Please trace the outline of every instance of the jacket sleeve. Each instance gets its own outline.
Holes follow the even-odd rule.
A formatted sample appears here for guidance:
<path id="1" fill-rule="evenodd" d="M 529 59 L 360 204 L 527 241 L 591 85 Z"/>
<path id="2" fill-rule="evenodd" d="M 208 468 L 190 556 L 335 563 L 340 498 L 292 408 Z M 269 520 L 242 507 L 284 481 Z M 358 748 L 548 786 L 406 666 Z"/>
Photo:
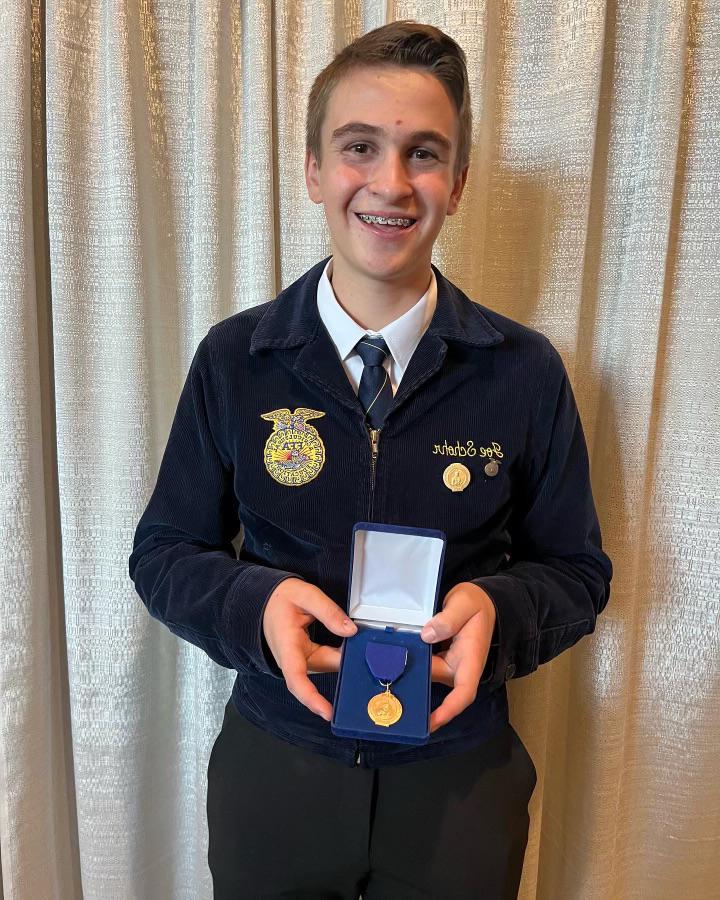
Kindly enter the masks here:
<path id="1" fill-rule="evenodd" d="M 488 593 L 496 609 L 496 624 L 488 660 L 481 681 L 492 689 L 513 677 L 526 676 L 595 630 L 596 619 L 609 601 L 612 564 L 602 549 L 600 531 L 591 491 L 588 458 L 584 435 L 568 376 L 558 353 L 548 342 L 549 355 L 544 383 L 529 436 L 527 453 L 520 464 L 515 506 L 511 522 L 511 558 L 507 567 L 496 574 L 472 580 Z"/>
<path id="2" fill-rule="evenodd" d="M 269 663 L 261 626 L 264 607 L 274 588 L 283 580 L 296 574 L 237 559 L 232 542 L 240 528 L 233 485 L 233 468 L 225 443 L 221 417 L 222 397 L 213 379 L 211 330 L 197 348 L 182 391 L 153 493 L 136 529 L 129 565 L 130 578 L 151 616 L 164 623 L 173 633 L 203 649 L 217 664 L 234 669 L 251 668 L 278 676 L 278 668 Z"/>

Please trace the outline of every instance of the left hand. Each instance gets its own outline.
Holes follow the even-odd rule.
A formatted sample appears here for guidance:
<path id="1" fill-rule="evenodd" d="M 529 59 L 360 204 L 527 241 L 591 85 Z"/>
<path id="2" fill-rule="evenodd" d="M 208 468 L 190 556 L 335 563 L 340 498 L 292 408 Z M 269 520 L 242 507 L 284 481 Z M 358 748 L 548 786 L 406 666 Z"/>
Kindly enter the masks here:
<path id="1" fill-rule="evenodd" d="M 430 717 L 430 733 L 446 724 L 474 701 L 478 687 L 488 656 L 496 619 L 495 607 L 489 596 L 482 588 L 470 582 L 462 582 L 451 589 L 444 598 L 442 611 L 427 621 L 421 632 L 421 638 L 431 644 L 451 640 L 448 648 L 432 656 L 432 666 L 431 679 L 445 684 L 453 688 Z"/>

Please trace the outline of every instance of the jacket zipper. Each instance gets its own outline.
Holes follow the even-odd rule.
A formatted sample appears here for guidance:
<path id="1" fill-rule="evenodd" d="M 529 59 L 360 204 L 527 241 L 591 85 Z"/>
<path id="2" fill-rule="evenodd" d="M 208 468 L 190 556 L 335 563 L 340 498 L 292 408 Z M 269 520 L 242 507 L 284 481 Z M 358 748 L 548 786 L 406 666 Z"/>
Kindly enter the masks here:
<path id="1" fill-rule="evenodd" d="M 372 522 L 373 510 L 375 481 L 377 460 L 380 429 L 369 428 L 368 431 L 372 450 L 371 467 L 371 482 L 370 493 L 369 514 L 368 519 Z M 356 741 L 356 752 L 354 766 L 360 766 L 361 757 L 360 742 Z"/>
<path id="2" fill-rule="evenodd" d="M 380 429 L 369 428 L 369 436 L 372 450 L 371 467 L 371 480 L 370 495 L 369 514 L 368 518 L 370 522 L 373 520 L 374 495 L 376 470 L 380 432 Z"/>
<path id="3" fill-rule="evenodd" d="M 380 429 L 369 428 L 368 430 L 372 450 L 371 467 L 371 480 L 369 510 L 368 520 L 372 521 L 373 515 L 374 493 Z M 361 759 L 360 741 L 356 742 L 356 753 L 354 765 L 359 767 Z"/>

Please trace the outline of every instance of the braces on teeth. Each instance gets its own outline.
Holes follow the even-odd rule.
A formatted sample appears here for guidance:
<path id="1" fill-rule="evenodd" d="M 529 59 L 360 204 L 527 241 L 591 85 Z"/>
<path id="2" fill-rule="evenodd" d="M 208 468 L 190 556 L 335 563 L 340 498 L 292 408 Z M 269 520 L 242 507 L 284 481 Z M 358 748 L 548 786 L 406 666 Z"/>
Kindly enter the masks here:
<path id="1" fill-rule="evenodd" d="M 365 222 L 392 225 L 398 225 L 404 227 L 409 227 L 414 221 L 413 219 L 397 218 L 387 218 L 380 216 L 362 214 L 358 214 L 359 218 Z"/>

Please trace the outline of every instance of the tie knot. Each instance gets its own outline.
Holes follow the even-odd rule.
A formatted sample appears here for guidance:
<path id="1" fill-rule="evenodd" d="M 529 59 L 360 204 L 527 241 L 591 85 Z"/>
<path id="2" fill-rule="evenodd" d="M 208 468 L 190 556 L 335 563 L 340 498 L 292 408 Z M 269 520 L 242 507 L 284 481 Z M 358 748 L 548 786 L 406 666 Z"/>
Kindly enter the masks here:
<path id="1" fill-rule="evenodd" d="M 366 335 L 356 344 L 355 349 L 362 358 L 364 365 L 369 366 L 382 366 L 385 359 L 389 352 L 386 344 L 382 336 L 372 337 Z"/>

